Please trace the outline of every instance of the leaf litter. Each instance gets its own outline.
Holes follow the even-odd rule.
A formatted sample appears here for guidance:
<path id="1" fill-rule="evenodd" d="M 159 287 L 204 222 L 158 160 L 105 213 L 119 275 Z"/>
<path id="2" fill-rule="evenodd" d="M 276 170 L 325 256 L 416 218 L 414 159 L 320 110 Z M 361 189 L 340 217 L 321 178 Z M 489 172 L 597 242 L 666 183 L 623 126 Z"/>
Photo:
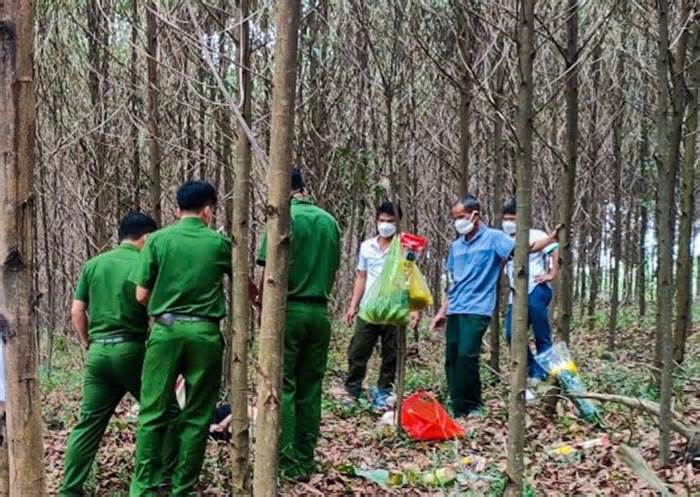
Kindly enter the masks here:
<path id="1" fill-rule="evenodd" d="M 287 496 L 398 495 L 425 496 L 451 495 L 500 497 L 506 482 L 508 385 L 483 368 L 485 415 L 479 419 L 460 420 L 465 430 L 464 439 L 439 443 L 415 442 L 398 432 L 394 426 L 380 425 L 381 414 L 374 413 L 367 402 L 354 406 L 346 404 L 342 387 L 350 330 L 339 328 L 334 335 L 324 391 L 324 410 L 318 449 L 319 472 L 306 483 L 282 482 L 279 492 Z M 538 405 L 528 407 L 526 427 L 526 473 L 529 495 L 653 496 L 657 494 L 615 455 L 621 445 L 631 445 L 674 495 L 700 495 L 700 472 L 684 461 L 685 442 L 678 434 L 673 435 L 674 462 L 670 468 L 662 468 L 658 460 L 658 430 L 654 419 L 641 412 L 613 404 L 600 404 L 604 428 L 580 421 L 571 402 L 560 400 L 554 420 L 546 417 Z M 602 333 L 586 337 L 581 330 L 573 334 L 571 348 L 589 390 L 655 399 L 656 393 L 650 388 L 652 369 L 640 365 L 652 364 L 651 331 L 629 328 L 620 332 L 621 349 L 613 356 L 604 350 Z M 135 423 L 130 415 L 135 401 L 128 396 L 121 402 L 104 438 L 87 489 L 95 495 L 126 496 L 133 465 Z M 62 468 L 66 439 L 77 418 L 80 400 L 79 381 L 54 379 L 43 394 L 45 427 L 44 435 L 49 495 L 56 495 L 62 479 Z M 446 405 L 441 339 L 425 334 L 408 361 L 407 392 L 430 390 Z M 674 408 L 690 422 L 700 424 L 698 381 L 700 374 L 700 333 L 689 337 L 688 363 L 676 379 Z M 230 460 L 226 444 L 210 442 L 197 493 L 206 497 L 230 495 Z M 374 354 L 367 382 L 375 381 L 378 362 Z M 507 350 L 501 353 L 505 372 Z M 80 375 L 75 368 L 62 375 Z"/>

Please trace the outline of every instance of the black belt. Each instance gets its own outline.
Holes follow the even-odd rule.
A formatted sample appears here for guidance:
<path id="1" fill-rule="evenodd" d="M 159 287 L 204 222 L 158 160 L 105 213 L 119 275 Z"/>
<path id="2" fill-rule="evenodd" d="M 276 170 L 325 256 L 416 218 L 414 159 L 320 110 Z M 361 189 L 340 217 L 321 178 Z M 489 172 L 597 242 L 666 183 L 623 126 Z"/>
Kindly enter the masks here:
<path id="1" fill-rule="evenodd" d="M 292 296 L 287 298 L 291 302 L 305 303 L 314 304 L 326 305 L 328 303 L 328 299 L 324 297 L 302 297 Z"/>
<path id="2" fill-rule="evenodd" d="M 105 344 L 116 344 L 128 342 L 145 342 L 145 335 L 129 334 L 123 334 L 121 335 L 117 335 L 105 337 L 101 337 L 90 339 L 90 343 Z"/>
<path id="3" fill-rule="evenodd" d="M 155 317 L 155 321 L 167 327 L 172 326 L 173 323 L 177 321 L 184 322 L 205 322 L 218 323 L 219 319 L 214 318 L 182 314 L 172 313 L 166 313 Z"/>

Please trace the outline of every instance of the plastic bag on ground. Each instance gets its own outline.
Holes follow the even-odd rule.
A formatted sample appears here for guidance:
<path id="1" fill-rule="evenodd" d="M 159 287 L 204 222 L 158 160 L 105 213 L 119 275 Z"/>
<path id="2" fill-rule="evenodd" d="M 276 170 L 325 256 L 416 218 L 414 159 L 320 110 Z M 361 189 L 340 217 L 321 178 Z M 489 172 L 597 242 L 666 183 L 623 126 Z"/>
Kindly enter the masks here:
<path id="1" fill-rule="evenodd" d="M 540 366 L 548 372 L 550 376 L 557 379 L 564 393 L 583 393 L 587 390 L 580 377 L 576 366 L 565 343 L 563 342 L 558 342 L 545 351 L 535 356 L 535 359 Z M 599 420 L 599 414 L 596 406 L 587 399 L 576 397 L 570 397 L 577 408 L 581 417 L 586 421 L 593 422 Z"/>
<path id="2" fill-rule="evenodd" d="M 410 308 L 408 290 L 408 277 L 404 268 L 404 256 L 398 237 L 394 237 L 381 273 L 370 289 L 360 309 L 359 317 L 368 323 L 401 326 L 405 326 L 409 323 Z"/>
<path id="3" fill-rule="evenodd" d="M 441 441 L 464 437 L 464 429 L 451 418 L 446 411 L 433 395 L 427 392 L 418 392 L 409 396 L 402 402 L 400 425 L 412 439 L 423 441 Z"/>

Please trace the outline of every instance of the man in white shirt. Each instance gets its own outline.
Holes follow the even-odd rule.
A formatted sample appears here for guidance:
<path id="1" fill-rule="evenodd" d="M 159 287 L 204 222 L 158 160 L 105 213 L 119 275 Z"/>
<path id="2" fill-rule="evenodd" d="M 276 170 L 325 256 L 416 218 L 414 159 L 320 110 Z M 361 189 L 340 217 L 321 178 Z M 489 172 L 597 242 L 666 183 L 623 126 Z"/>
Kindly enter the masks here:
<path id="1" fill-rule="evenodd" d="M 552 289 L 549 283 L 555 278 L 558 272 L 558 253 L 555 249 L 551 251 L 546 250 L 529 254 L 528 287 L 528 321 L 533 331 L 537 353 L 540 353 L 548 349 L 552 344 L 548 310 L 549 305 L 552 299 Z M 512 332 L 512 306 L 514 286 L 513 262 L 509 261 L 506 266 L 506 270 L 510 285 L 509 299 L 505 315 L 505 332 L 506 338 L 509 344 Z M 516 224 L 516 205 L 515 200 L 511 200 L 503 206 L 503 231 L 511 236 L 515 236 Z M 531 351 L 528 346 L 528 376 L 536 381 L 546 379 L 547 374 L 542 367 L 537 364 Z M 529 240 L 530 244 L 549 236 L 543 231 L 535 229 L 529 229 Z"/>
<path id="2" fill-rule="evenodd" d="M 377 280 L 382 271 L 390 245 L 397 232 L 397 225 L 401 215 L 400 208 L 396 209 L 391 202 L 384 202 L 376 210 L 377 235 L 361 243 L 358 260 L 357 273 L 350 304 L 345 317 L 346 325 L 351 326 L 355 320 L 355 331 L 348 349 L 348 373 L 345 383 L 346 390 L 352 398 L 357 399 L 363 394 L 363 384 L 367 370 L 367 364 L 378 341 L 381 341 L 381 363 L 377 387 L 373 400 L 374 408 L 381 409 L 386 408 L 386 401 L 390 397 L 395 379 L 397 354 L 397 330 L 394 326 L 370 324 L 356 316 L 360 305 L 369 293 L 368 291 Z M 421 314 L 413 313 L 411 319 L 411 327 L 416 327 Z"/>

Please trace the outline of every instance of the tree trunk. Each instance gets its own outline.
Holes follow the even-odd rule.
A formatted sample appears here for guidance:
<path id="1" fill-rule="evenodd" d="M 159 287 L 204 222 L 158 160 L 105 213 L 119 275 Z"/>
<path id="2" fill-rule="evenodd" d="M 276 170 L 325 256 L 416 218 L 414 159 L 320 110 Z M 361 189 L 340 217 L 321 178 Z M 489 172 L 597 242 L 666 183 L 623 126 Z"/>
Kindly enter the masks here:
<path id="1" fill-rule="evenodd" d="M 277 4 L 276 39 L 274 63 L 270 155 L 270 164 L 268 168 L 267 232 L 268 248 L 266 262 L 260 340 L 258 388 L 258 406 L 256 440 L 256 453 L 253 488 L 255 497 L 275 497 L 277 493 L 277 479 L 281 397 L 282 362 L 288 273 L 289 240 L 290 236 L 289 199 L 292 164 L 292 151 L 295 95 L 296 63 L 300 9 L 300 0 L 279 0 Z"/>
<path id="2" fill-rule="evenodd" d="M 106 152 L 106 143 L 107 135 L 105 131 L 107 113 L 106 108 L 106 93 L 108 57 L 105 53 L 108 42 L 107 28 L 102 0 L 89 0 L 87 4 L 88 46 L 89 76 L 88 81 L 93 117 L 95 151 L 91 166 L 93 206 L 92 219 L 94 234 L 94 243 L 90 250 L 90 255 L 100 252 L 109 244 L 109 234 L 107 230 L 107 203 Z"/>
<path id="3" fill-rule="evenodd" d="M 607 345 L 609 350 L 614 350 L 616 346 L 616 335 L 619 300 L 619 279 L 620 262 L 622 254 L 621 180 L 622 174 L 622 132 L 624 109 L 624 47 L 618 56 L 616 72 L 617 85 L 614 98 L 617 107 L 613 123 L 613 156 L 614 206 L 613 257 L 611 295 L 611 306 L 608 327 Z M 624 46 L 624 38 L 621 42 L 623 48 Z M 626 14 L 624 9 L 621 14 Z"/>
<path id="4" fill-rule="evenodd" d="M 471 97 L 468 87 L 466 87 L 469 83 L 469 77 L 465 68 L 465 76 L 461 82 L 465 87 L 460 88 L 459 95 L 459 121 L 460 125 L 459 142 L 459 195 L 467 194 L 469 187 L 469 155 L 471 143 L 471 139 L 469 126 L 470 122 L 470 115 Z"/>
<path id="5" fill-rule="evenodd" d="M 46 495 L 42 433 L 42 421 L 40 391 L 37 367 L 38 353 L 34 322 L 34 309 L 35 297 L 32 286 L 34 242 L 33 236 L 34 208 L 33 184 L 35 141 L 35 103 L 33 89 L 33 14 L 31 0 L 0 2 L 0 263 L 3 267 L 0 282 L 0 334 L 5 342 L 6 398 L 10 493 L 12 497 L 42 497 Z"/>
<path id="6" fill-rule="evenodd" d="M 469 65 L 473 62 L 474 38 L 466 13 L 460 8 L 459 10 L 453 3 L 453 13 L 456 20 L 456 27 L 458 31 L 457 48 L 459 80 L 458 84 L 459 100 L 458 112 L 459 126 L 459 142 L 457 174 L 459 191 L 457 195 L 462 195 L 468 192 L 470 176 L 469 165 L 471 144 L 472 140 L 470 130 L 472 95 L 472 79 Z"/>
<path id="7" fill-rule="evenodd" d="M 591 208 L 590 217 L 590 246 L 588 252 L 588 268 L 590 280 L 587 311 L 589 329 L 595 329 L 595 312 L 600 285 L 601 275 L 600 258 L 602 238 L 602 224 L 600 219 L 597 180 L 598 157 L 601 146 L 601 140 L 599 135 L 598 102 L 600 94 L 600 84 L 602 51 L 603 39 L 593 49 L 591 68 L 593 81 L 593 99 L 591 113 L 592 128 L 589 141 L 590 145 L 588 154 L 590 158 L 589 169 L 591 174 L 589 196 Z"/>
<path id="8" fill-rule="evenodd" d="M 566 82 L 566 160 L 560 200 L 561 215 L 560 222 L 563 227 L 559 234 L 560 249 L 559 280 L 557 288 L 559 292 L 556 326 L 560 340 L 569 341 L 571 316 L 572 312 L 573 266 L 571 225 L 574 205 L 577 153 L 578 123 L 578 18 L 579 0 L 568 0 L 566 71 L 568 75 Z"/>
<path id="9" fill-rule="evenodd" d="M 140 208 L 141 202 L 140 188 L 141 160 L 139 140 L 140 136 L 140 128 L 138 123 L 140 120 L 141 99 L 139 95 L 138 72 L 138 45 L 139 21 L 138 0 L 132 0 L 131 43 L 130 92 L 131 132 L 131 145 L 133 154 L 131 164 L 132 179 L 131 190 L 131 202 L 130 209 L 136 209 Z"/>
<path id="10" fill-rule="evenodd" d="M 670 411 L 672 396 L 671 384 L 672 360 L 672 325 L 673 285 L 672 281 L 673 249 L 673 210 L 678 152 L 677 144 L 680 140 L 680 126 L 683 112 L 682 95 L 678 86 L 680 74 L 673 74 L 674 85 L 673 114 L 670 128 L 668 119 L 669 93 L 668 76 L 670 72 L 668 30 L 668 0 L 657 0 L 658 26 L 658 37 L 657 73 L 659 92 L 657 103 L 657 137 L 659 154 L 658 169 L 657 214 L 658 262 L 657 313 L 657 363 L 661 362 L 660 431 L 660 457 L 663 464 L 668 464 L 670 457 Z M 679 51 L 680 56 L 684 56 L 684 51 Z"/>
<path id="11" fill-rule="evenodd" d="M 309 49 L 309 74 L 311 89 L 311 100 L 310 104 L 311 110 L 311 159 L 309 163 L 316 179 L 315 183 L 320 187 L 322 183 L 322 179 L 327 168 L 325 163 L 326 157 L 327 143 L 329 132 L 327 121 L 328 113 L 326 108 L 327 90 L 327 70 L 325 66 L 329 42 L 328 38 L 328 0 L 320 0 L 318 4 L 318 10 L 313 12 L 313 23 L 310 28 L 316 30 L 313 36 L 318 39 L 317 45 L 311 45 Z M 319 194 L 320 206 L 326 208 L 328 200 L 324 194 Z"/>
<path id="12" fill-rule="evenodd" d="M 648 194 L 648 176 L 647 163 L 649 152 L 649 129 L 644 120 L 646 115 L 645 106 L 643 106 L 640 129 L 641 136 L 639 157 L 640 167 L 640 185 L 637 193 L 639 206 L 639 225 L 637 242 L 638 242 L 637 252 L 638 262 L 636 280 L 637 278 L 636 286 L 638 305 L 639 320 L 641 325 L 642 320 L 646 314 L 646 282 L 647 276 L 646 271 L 647 265 L 646 256 L 646 236 L 648 229 L 648 208 L 647 204 Z"/>
<path id="13" fill-rule="evenodd" d="M 700 30 L 697 21 L 694 27 L 692 60 L 692 64 L 689 69 L 690 80 L 688 110 L 685 138 L 685 148 L 683 160 L 681 202 L 681 215 L 678 245 L 678 254 L 676 270 L 676 319 L 673 340 L 673 358 L 675 362 L 682 363 L 685 355 L 686 338 L 691 321 L 691 292 L 692 258 L 691 248 L 694 207 L 694 183 L 698 121 L 698 88 L 700 84 Z"/>
<path id="14" fill-rule="evenodd" d="M 588 259 L 588 226 L 584 226 L 579 230 L 578 245 L 579 249 L 577 258 L 578 272 L 578 277 L 579 285 L 577 286 L 578 290 L 578 298 L 573 299 L 578 302 L 579 308 L 579 312 L 581 319 L 584 315 L 585 309 L 585 299 L 587 288 L 586 262 Z M 588 193 L 587 191 L 584 198 L 588 198 Z"/>
<path id="15" fill-rule="evenodd" d="M 645 201 L 643 198 L 640 210 L 640 225 L 639 254 L 639 265 L 637 275 L 637 284 L 638 304 L 640 320 L 646 315 L 646 281 L 647 277 L 646 272 L 646 268 L 647 264 L 646 259 L 646 233 L 648 229 L 648 209 Z"/>
<path id="16" fill-rule="evenodd" d="M 494 185 L 494 226 L 499 230 L 502 225 L 503 186 L 505 165 L 505 158 L 503 148 L 503 122 L 499 112 L 505 78 L 505 71 L 502 63 L 497 70 L 496 79 L 496 88 L 494 130 L 494 152 L 495 162 Z M 500 277 L 499 283 L 495 313 L 491 321 L 490 338 L 490 367 L 496 372 L 500 371 L 500 347 L 501 319 L 500 312 L 501 308 L 502 286 L 503 277 Z"/>
<path id="17" fill-rule="evenodd" d="M 518 47 L 520 80 L 518 98 L 518 115 L 516 123 L 518 147 L 518 153 L 516 161 L 516 175 L 517 227 L 514 272 L 516 278 L 513 315 L 514 330 L 511 345 L 511 374 L 508 423 L 508 459 L 507 466 L 508 482 L 505 493 L 506 497 L 520 497 L 523 493 L 525 412 L 525 395 L 527 372 L 526 350 L 528 343 L 528 288 L 529 234 L 532 173 L 531 169 L 532 153 L 532 138 L 533 62 L 535 53 L 534 0 L 520 0 L 518 10 Z"/>
<path id="18" fill-rule="evenodd" d="M 5 402 L 0 402 L 0 497 L 9 497 L 9 465 L 8 442 L 6 425 Z"/>
<path id="19" fill-rule="evenodd" d="M 155 0 L 148 0 L 146 16 L 147 26 L 147 56 L 148 106 L 149 155 L 151 187 L 151 215 L 159 225 L 162 221 L 161 198 L 161 179 L 159 130 L 158 79 L 158 29 L 156 12 L 157 6 Z"/>
<path id="20" fill-rule="evenodd" d="M 696 301 L 700 299 L 700 256 L 696 257 L 695 258 L 695 276 L 696 280 L 695 285 L 695 295 L 694 300 Z"/>
<path id="21" fill-rule="evenodd" d="M 250 278 L 250 257 L 248 248 L 249 242 L 248 230 L 249 226 L 251 182 L 250 182 L 252 158 L 251 145 L 244 130 L 239 126 L 236 165 L 236 179 L 233 192 L 233 209 L 231 231 L 233 239 L 232 264 L 234 274 L 232 280 L 232 332 L 230 362 L 230 397 L 232 413 L 232 431 L 231 450 L 232 472 L 231 482 L 233 494 L 239 496 L 250 494 L 250 464 L 249 455 L 250 443 L 248 405 L 248 351 L 250 322 L 250 299 L 248 282 Z M 238 0 L 238 14 L 236 22 L 240 25 L 239 47 L 240 81 L 239 99 L 243 104 L 241 112 L 246 122 L 251 125 L 251 91 L 249 29 L 249 0 Z"/>

